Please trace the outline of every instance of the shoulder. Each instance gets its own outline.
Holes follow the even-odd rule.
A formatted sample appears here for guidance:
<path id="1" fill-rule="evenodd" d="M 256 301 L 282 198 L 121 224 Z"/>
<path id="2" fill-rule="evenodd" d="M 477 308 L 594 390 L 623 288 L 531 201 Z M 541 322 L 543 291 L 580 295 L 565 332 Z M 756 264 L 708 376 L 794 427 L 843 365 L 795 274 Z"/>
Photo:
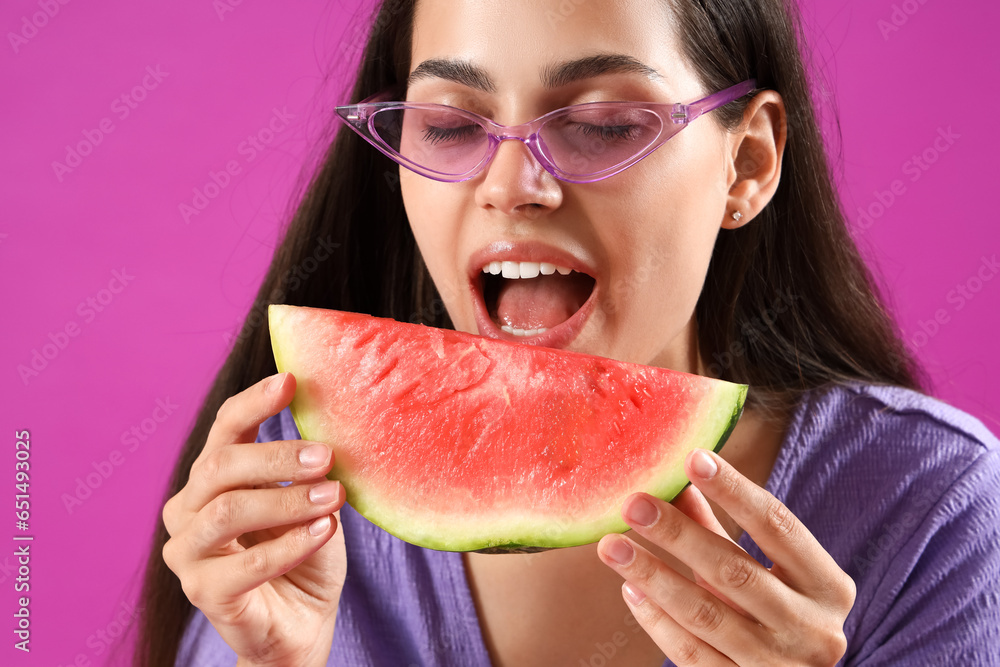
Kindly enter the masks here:
<path id="1" fill-rule="evenodd" d="M 1000 442 L 981 421 L 969 414 L 936 398 L 902 387 L 856 382 L 829 386 L 806 394 L 791 419 L 787 436 L 775 470 L 775 483 L 785 486 L 780 491 L 794 495 L 808 491 L 809 486 L 843 484 L 848 489 L 876 491 L 880 497 L 902 494 L 917 480 L 931 485 L 924 495 L 938 495 L 963 475 L 982 467 L 997 469 L 1000 455 Z"/>
<path id="2" fill-rule="evenodd" d="M 809 393 L 797 416 L 802 418 L 803 436 L 867 439 L 879 438 L 910 447 L 940 446 L 945 444 L 974 456 L 1000 448 L 1000 443 L 981 421 L 960 409 L 931 396 L 904 387 L 855 382 L 836 385 Z"/>
<path id="3" fill-rule="evenodd" d="M 901 387 L 855 383 L 836 385 L 807 393 L 793 414 L 767 489 L 785 503 L 854 579 L 882 576 L 904 552 L 917 559 L 933 536 L 945 528 L 972 531 L 1000 511 L 1000 441 L 975 417 L 938 399 Z"/>

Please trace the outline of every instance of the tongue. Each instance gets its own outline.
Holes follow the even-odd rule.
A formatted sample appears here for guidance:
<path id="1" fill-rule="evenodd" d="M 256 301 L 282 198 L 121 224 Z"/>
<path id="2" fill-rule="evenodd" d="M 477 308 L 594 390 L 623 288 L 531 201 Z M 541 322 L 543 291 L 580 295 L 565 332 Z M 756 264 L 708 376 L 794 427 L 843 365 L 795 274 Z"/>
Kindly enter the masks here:
<path id="1" fill-rule="evenodd" d="M 551 328 L 563 322 L 573 315 L 585 302 L 589 296 L 592 286 L 591 279 L 581 274 L 573 273 L 566 276 L 558 274 L 540 276 L 530 279 L 504 279 L 498 294 L 496 313 L 500 324 L 504 324 L 520 329 Z"/>

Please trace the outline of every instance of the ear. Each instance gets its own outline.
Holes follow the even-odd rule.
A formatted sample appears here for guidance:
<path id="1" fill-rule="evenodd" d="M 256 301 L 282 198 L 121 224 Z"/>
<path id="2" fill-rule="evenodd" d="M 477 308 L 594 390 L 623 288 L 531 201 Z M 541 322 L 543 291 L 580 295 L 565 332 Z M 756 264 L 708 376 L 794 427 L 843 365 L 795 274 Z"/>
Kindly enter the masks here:
<path id="1" fill-rule="evenodd" d="M 731 148 L 727 172 L 729 191 L 726 213 L 722 223 L 723 229 L 734 229 L 745 225 L 764 208 L 776 192 L 780 179 L 782 159 L 787 133 L 787 120 L 782 98 L 775 90 L 765 90 L 756 94 L 745 110 L 739 130 L 728 134 Z M 733 211 L 738 211 L 743 215 L 738 222 L 732 218 Z"/>

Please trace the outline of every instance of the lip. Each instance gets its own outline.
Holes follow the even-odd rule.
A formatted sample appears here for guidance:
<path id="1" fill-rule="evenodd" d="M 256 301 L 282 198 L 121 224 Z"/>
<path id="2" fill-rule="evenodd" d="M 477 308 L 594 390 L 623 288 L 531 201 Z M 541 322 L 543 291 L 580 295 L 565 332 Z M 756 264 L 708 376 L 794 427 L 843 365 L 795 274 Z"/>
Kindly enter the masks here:
<path id="1" fill-rule="evenodd" d="M 475 319 L 481 336 L 521 344 L 562 349 L 567 347 L 578 335 L 594 310 L 599 292 L 599 283 L 595 269 L 582 260 L 559 248 L 536 242 L 495 242 L 475 252 L 471 257 L 468 268 L 469 289 L 473 300 Z M 488 312 L 479 283 L 482 278 L 482 267 L 492 261 L 509 260 L 515 256 L 518 261 L 545 262 L 569 268 L 588 275 L 595 279 L 594 287 L 588 299 L 570 318 L 540 334 L 528 337 L 514 335 L 503 331 L 494 323 Z"/>

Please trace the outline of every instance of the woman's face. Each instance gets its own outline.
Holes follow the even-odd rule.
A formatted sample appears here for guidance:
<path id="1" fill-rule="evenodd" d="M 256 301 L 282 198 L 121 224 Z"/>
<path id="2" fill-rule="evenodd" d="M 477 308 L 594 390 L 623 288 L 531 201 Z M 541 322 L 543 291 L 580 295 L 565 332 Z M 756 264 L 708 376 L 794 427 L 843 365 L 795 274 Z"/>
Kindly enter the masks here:
<path id="1" fill-rule="evenodd" d="M 437 182 L 400 167 L 399 178 L 407 216 L 427 267 L 457 330 L 527 343 L 558 347 L 688 372 L 705 372 L 698 355 L 694 312 L 719 228 L 739 226 L 731 220 L 732 140 L 709 115 L 699 119 L 639 163 L 616 175 L 594 183 L 576 184 L 559 181 L 543 169 L 520 140 L 503 141 L 490 165 L 473 179 L 458 183 Z M 662 4 L 643 0 L 568 2 L 564 0 L 514 0 L 500 3 L 477 0 L 419 0 L 415 17 L 410 73 L 432 58 L 461 62 L 481 72 L 482 91 L 468 76 L 460 81 L 438 69 L 409 83 L 407 101 L 442 103 L 475 111 L 505 126 L 523 123 L 566 105 L 598 101 L 691 102 L 715 91 L 705 91 L 683 59 L 670 16 Z M 655 71 L 656 75 L 634 68 L 587 75 L 550 89 L 543 85 L 543 76 L 566 62 L 599 54 L 622 54 Z M 486 277 L 481 268 L 493 262 L 511 262 L 500 275 Z M 530 276 L 537 261 L 543 274 L 536 277 L 503 278 L 515 266 Z M 549 264 L 576 270 L 572 273 L 544 275 Z"/>

